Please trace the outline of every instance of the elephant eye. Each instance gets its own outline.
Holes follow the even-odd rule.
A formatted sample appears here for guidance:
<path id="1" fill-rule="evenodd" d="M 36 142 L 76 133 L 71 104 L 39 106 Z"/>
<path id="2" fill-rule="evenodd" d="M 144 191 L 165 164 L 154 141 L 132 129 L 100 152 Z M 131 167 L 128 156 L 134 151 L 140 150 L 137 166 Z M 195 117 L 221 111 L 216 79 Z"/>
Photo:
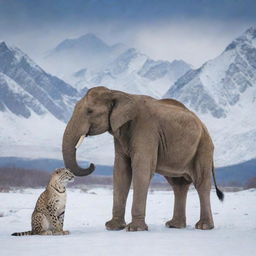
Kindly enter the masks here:
<path id="1" fill-rule="evenodd" d="M 93 113 L 93 110 L 89 108 L 87 110 L 87 114 L 89 114 Z"/>

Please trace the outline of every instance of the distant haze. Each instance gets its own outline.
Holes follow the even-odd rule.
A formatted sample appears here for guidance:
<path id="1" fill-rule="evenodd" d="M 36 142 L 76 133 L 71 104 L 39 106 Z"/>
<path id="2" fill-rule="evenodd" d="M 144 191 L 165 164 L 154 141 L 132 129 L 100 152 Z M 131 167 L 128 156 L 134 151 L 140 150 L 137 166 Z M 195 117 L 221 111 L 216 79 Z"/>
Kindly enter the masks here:
<path id="1" fill-rule="evenodd" d="M 215 57 L 223 51 L 227 44 L 249 27 L 256 24 L 256 4 L 255 0 L 235 1 L 228 0 L 218 1 L 190 1 L 186 0 L 178 1 L 133 0 L 129 1 L 120 0 L 84 1 L 78 0 L 70 1 L 64 0 L 60 1 L 40 0 L 34 1 L 0 0 L 0 26 L 1 32 L 0 39 L 16 45 L 26 52 L 39 63 L 49 50 L 53 48 L 60 42 L 67 38 L 74 38 L 90 32 L 94 33 L 108 43 L 113 44 L 120 42 L 136 48 L 155 59 L 163 59 L 171 61 L 175 59 L 182 59 L 196 67 L 208 60 Z"/>

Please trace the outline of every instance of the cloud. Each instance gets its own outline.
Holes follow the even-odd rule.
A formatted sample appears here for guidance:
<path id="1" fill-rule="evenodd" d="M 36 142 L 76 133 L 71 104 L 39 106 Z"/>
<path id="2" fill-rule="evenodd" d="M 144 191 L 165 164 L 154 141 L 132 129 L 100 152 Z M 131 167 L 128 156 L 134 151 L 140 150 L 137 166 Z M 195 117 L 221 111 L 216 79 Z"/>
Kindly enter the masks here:
<path id="1" fill-rule="evenodd" d="M 166 21 L 156 23 L 149 26 L 144 26 L 137 30 L 136 35 L 134 38 L 133 45 L 152 57 L 156 59 L 163 59 L 167 60 L 182 59 L 193 65 L 194 67 L 198 67 L 208 60 L 218 56 L 233 39 L 242 34 L 250 25 L 249 23 L 242 23 L 234 21 L 225 23 L 221 22 L 217 22 L 214 20 L 201 20 L 192 19 L 178 22 Z"/>
<path id="2" fill-rule="evenodd" d="M 170 60 L 177 59 L 182 59 L 197 67 L 207 60 L 215 57 L 223 51 L 226 45 L 256 21 L 256 0 L 238 0 L 234 1 L 226 0 L 215 0 L 196 1 L 182 0 L 178 1 L 134 0 L 129 1 L 123 0 L 76 0 L 72 1 L 66 0 L 56 1 L 46 0 L 30 1 L 8 0 L 10 1 L 0 0 L 0 21 L 1 39 L 15 44 L 40 63 L 43 55 L 64 39 L 77 37 L 89 32 L 95 33 L 104 40 L 111 44 L 121 42 L 138 49 L 153 58 Z"/>

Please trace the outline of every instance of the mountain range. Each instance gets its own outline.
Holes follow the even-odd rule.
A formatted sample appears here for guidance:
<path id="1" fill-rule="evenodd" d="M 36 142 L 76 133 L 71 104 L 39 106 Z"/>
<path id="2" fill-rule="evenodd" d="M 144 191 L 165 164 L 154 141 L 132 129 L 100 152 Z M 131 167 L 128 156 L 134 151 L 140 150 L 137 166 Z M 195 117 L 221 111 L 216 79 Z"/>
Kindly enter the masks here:
<path id="1" fill-rule="evenodd" d="M 249 101 L 252 105 L 255 101 L 256 65 L 256 29 L 250 28 L 241 36 L 236 39 L 228 45 L 222 54 L 214 59 L 207 62 L 201 67 L 198 69 L 190 71 L 178 79 L 165 95 L 165 97 L 173 97 L 180 100 L 192 108 L 197 112 L 208 113 L 217 118 L 226 118 L 234 106 L 244 104 Z"/>
<path id="2" fill-rule="evenodd" d="M 156 61 L 141 53 L 137 50 L 133 48 L 129 48 L 121 54 L 113 61 L 100 70 L 92 71 L 88 70 L 79 76 L 75 72 L 75 78 L 73 83 L 76 88 L 82 90 L 84 86 L 89 88 L 100 85 L 130 93 L 140 94 L 144 94 L 159 98 L 163 95 L 163 92 L 167 90 L 172 82 L 176 81 L 181 76 L 187 72 L 191 67 L 190 65 L 181 60 L 176 60 L 172 62 L 160 60 Z"/>
<path id="3" fill-rule="evenodd" d="M 255 158 L 256 154 L 256 150 L 255 146 L 256 140 L 256 118 L 254 118 L 254 112 L 256 108 L 256 28 L 251 27 L 240 36 L 230 43 L 222 53 L 214 59 L 210 60 L 197 69 L 188 72 L 171 85 L 169 89 L 164 96 L 174 98 L 182 102 L 199 115 L 206 124 L 213 136 L 217 153 L 217 160 L 220 165 L 235 163 Z"/>
<path id="4" fill-rule="evenodd" d="M 7 109 L 17 116 L 21 116 L 28 119 L 33 111 L 38 115 L 42 115 L 48 112 L 58 119 L 63 121 L 67 121 L 71 113 L 74 102 L 78 99 L 79 95 L 76 89 L 71 86 L 60 79 L 47 73 L 34 62 L 24 53 L 19 48 L 9 46 L 4 42 L 0 42 L 0 88 L 1 92 L 0 101 L 0 109 L 3 111 Z"/>
<path id="5" fill-rule="evenodd" d="M 124 44 L 118 43 L 113 45 L 109 45 L 92 33 L 89 33 L 84 35 L 77 38 L 70 39 L 66 39 L 61 42 L 53 49 L 48 52 L 44 59 L 42 63 L 50 72 L 55 74 L 64 79 L 68 79 L 70 75 L 79 70 L 85 67 L 90 67 L 90 69 L 97 70 L 101 68 L 113 60 L 127 48 Z"/>
<path id="6" fill-rule="evenodd" d="M 87 87 L 89 88 L 100 85 L 122 90 L 130 93 L 145 94 L 160 98 L 169 87 L 171 83 L 175 82 L 177 79 L 191 69 L 192 66 L 181 60 L 175 60 L 172 62 L 160 60 L 154 60 L 134 48 L 130 48 L 120 43 L 109 45 L 93 34 L 90 33 L 74 39 L 68 39 L 63 41 L 56 46 L 45 59 L 46 63 L 45 66 L 71 84 L 83 94 Z"/>
<path id="7" fill-rule="evenodd" d="M 61 140 L 65 125 L 72 113 L 74 104 L 81 96 L 77 90 L 62 80 L 46 72 L 17 47 L 11 46 L 2 41 L 0 44 L 0 122 L 1 126 L 0 133 L 0 155 L 4 156 L 8 155 L 12 156 L 39 157 L 46 154 L 50 158 L 55 151 L 61 158 Z"/>
<path id="8" fill-rule="evenodd" d="M 256 158 L 256 119 L 254 115 L 256 104 L 256 28 L 252 27 L 228 45 L 224 51 L 214 59 L 210 60 L 197 69 L 192 69 L 190 65 L 181 60 L 168 61 L 164 60 L 154 60 L 136 49 L 120 44 L 108 45 L 93 34 L 88 34 L 79 38 L 65 40 L 48 53 L 45 62 L 60 64 L 53 68 L 51 73 L 65 73 L 65 76 L 60 75 L 66 82 L 50 74 L 40 67 L 18 48 L 10 46 L 4 42 L 0 43 L 0 121 L 1 125 L 0 136 L 0 153 L 1 157 L 52 158 L 61 159 L 61 147 L 62 135 L 65 128 L 65 122 L 69 119 L 75 103 L 91 87 L 101 85 L 111 88 L 132 93 L 144 94 L 159 98 L 171 97 L 179 100 L 199 115 L 210 131 L 215 145 L 215 166 L 224 166 L 239 163 Z M 101 164 L 113 165 L 113 139 L 108 133 L 90 138 L 79 149 L 77 158 Z M 70 61 L 69 56 L 73 56 L 76 65 L 72 65 L 66 75 L 62 64 L 69 66 Z M 97 56 L 95 63 L 89 65 L 93 55 Z M 47 71 L 51 68 L 49 64 Z"/>

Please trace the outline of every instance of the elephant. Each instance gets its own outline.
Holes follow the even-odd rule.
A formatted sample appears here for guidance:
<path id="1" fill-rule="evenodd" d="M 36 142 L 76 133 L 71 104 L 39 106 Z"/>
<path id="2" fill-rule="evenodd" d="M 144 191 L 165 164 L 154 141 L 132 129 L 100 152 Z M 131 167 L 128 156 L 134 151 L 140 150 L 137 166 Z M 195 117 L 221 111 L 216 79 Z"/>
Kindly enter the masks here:
<path id="1" fill-rule="evenodd" d="M 71 170 L 75 175 L 81 176 L 90 174 L 94 169 L 93 164 L 84 169 L 79 166 L 76 159 L 76 150 L 84 138 L 108 132 L 114 137 L 115 156 L 113 172 L 113 202 L 112 219 L 105 224 L 107 230 L 120 230 L 126 228 L 127 231 L 140 231 L 149 230 L 145 220 L 147 193 L 152 176 L 156 173 L 164 176 L 172 187 L 174 192 L 174 207 L 172 219 L 165 224 L 170 228 L 186 228 L 186 216 L 185 211 L 187 194 L 190 184 L 193 184 L 198 193 L 200 201 L 200 220 L 196 223 L 195 228 L 205 230 L 214 228 L 214 224 L 211 209 L 210 200 L 211 180 L 213 176 L 217 196 L 222 201 L 224 197 L 223 192 L 217 187 L 214 172 L 213 156 L 214 146 L 206 127 L 195 114 L 180 102 L 173 99 L 156 99 L 149 96 L 130 94 L 121 91 L 111 90 L 105 87 L 100 86 L 89 89 L 84 97 L 77 102 L 71 118 L 66 127 L 63 137 L 62 150 L 65 166 Z M 127 198 L 132 182 L 133 187 L 132 220 L 127 226 L 124 218 Z"/>

